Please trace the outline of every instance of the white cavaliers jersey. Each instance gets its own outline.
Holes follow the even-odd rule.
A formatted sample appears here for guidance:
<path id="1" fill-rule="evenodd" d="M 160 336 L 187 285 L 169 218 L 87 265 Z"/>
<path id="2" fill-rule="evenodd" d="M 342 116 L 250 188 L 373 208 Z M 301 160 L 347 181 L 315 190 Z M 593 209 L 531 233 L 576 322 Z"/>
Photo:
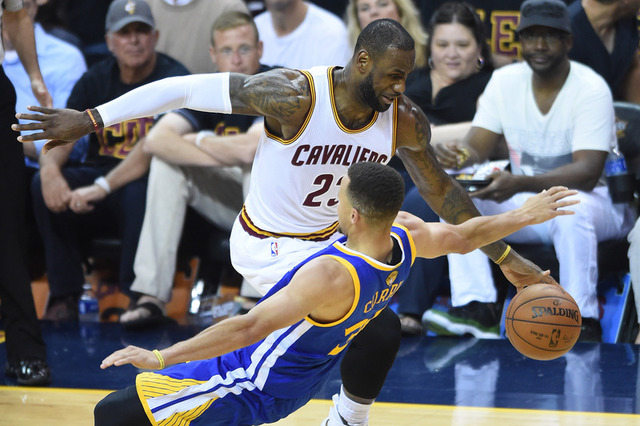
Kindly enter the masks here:
<path id="1" fill-rule="evenodd" d="M 311 92 L 311 107 L 301 128 L 292 139 L 284 139 L 272 134 L 266 129 L 261 138 L 253 164 L 249 194 L 239 219 L 245 231 L 259 238 L 285 236 L 313 240 L 326 240 L 337 230 L 337 209 L 339 185 L 350 164 L 365 161 L 374 161 L 386 164 L 394 154 L 396 143 L 397 111 L 397 99 L 386 112 L 376 112 L 369 123 L 357 130 L 349 129 L 340 122 L 334 100 L 332 71 L 335 67 L 316 67 L 303 72 L 309 81 Z"/>

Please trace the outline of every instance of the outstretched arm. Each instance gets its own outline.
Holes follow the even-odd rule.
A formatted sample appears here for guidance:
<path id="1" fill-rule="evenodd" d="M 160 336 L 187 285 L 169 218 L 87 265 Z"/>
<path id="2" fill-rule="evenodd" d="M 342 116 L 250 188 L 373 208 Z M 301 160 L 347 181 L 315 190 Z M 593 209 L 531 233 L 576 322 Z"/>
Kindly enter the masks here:
<path id="1" fill-rule="evenodd" d="M 429 124 L 427 119 L 423 112 L 405 97 L 400 105 L 397 141 L 397 153 L 403 162 L 424 199 L 437 214 L 449 223 L 458 224 L 480 214 L 464 189 L 450 176 L 442 169 L 429 143 L 430 139 Z M 556 283 L 554 279 L 536 265 L 521 256 L 511 249 L 500 264 L 500 268 L 511 283 L 518 287 L 540 282 Z M 507 245 L 502 241 L 498 241 L 480 248 L 492 261 L 500 259 L 507 249 Z"/>
<path id="2" fill-rule="evenodd" d="M 228 113 L 236 113 L 248 115 L 263 115 L 278 129 L 285 133 L 296 132 L 310 106 L 308 81 L 301 72 L 285 69 L 277 69 L 263 73 L 250 76 L 241 74 L 229 73 L 201 74 L 168 78 L 150 83 L 135 89 L 94 109 L 83 112 L 67 109 L 54 109 L 31 106 L 27 108 L 40 114 L 18 113 L 18 118 L 35 122 L 11 126 L 15 131 L 34 130 L 39 132 L 18 137 L 21 142 L 45 139 L 51 139 L 45 149 L 71 142 L 96 129 L 138 117 L 151 116 L 177 108 L 189 108 L 207 112 Z"/>
<path id="3" fill-rule="evenodd" d="M 167 365 L 212 358 L 255 343 L 272 332 L 295 323 L 309 315 L 315 320 L 321 322 L 332 322 L 342 317 L 349 311 L 355 296 L 353 281 L 347 269 L 340 263 L 328 257 L 319 257 L 301 267 L 296 273 L 290 283 L 268 298 L 263 300 L 246 314 L 230 318 L 208 328 L 192 338 L 178 343 L 160 352 Z M 113 365 L 118 366 L 130 363 L 139 368 L 152 369 L 159 369 L 159 361 L 152 351 L 133 346 L 129 346 L 106 357 L 101 364 L 102 369 Z M 322 282 L 318 281 L 317 276 L 323 276 Z"/>
<path id="4" fill-rule="evenodd" d="M 496 215 L 474 217 L 458 225 L 442 223 L 425 222 L 418 218 L 405 212 L 399 214 L 397 221 L 408 228 L 415 242 L 417 256 L 431 258 L 452 253 L 466 253 L 500 239 L 526 226 L 541 223 L 561 215 L 571 215 L 573 211 L 561 209 L 579 203 L 577 199 L 565 198 L 578 193 L 574 190 L 570 190 L 565 187 L 556 186 L 532 196 L 521 207 Z"/>

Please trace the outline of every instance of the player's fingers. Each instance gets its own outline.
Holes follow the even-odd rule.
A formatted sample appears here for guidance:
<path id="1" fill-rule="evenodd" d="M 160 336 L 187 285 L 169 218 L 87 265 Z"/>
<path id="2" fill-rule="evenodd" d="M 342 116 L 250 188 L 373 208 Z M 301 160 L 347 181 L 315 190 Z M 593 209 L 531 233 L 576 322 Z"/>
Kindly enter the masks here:
<path id="1" fill-rule="evenodd" d="M 17 131 L 22 131 L 41 130 L 45 127 L 43 123 L 38 121 L 34 122 L 13 124 L 11 126 L 12 130 Z"/>
<path id="2" fill-rule="evenodd" d="M 553 200 L 557 200 L 578 194 L 578 190 L 573 190 L 566 189 L 558 191 L 557 191 L 551 195 Z"/>
<path id="3" fill-rule="evenodd" d="M 50 114 L 55 112 L 55 110 L 56 109 L 43 106 L 35 105 L 29 105 L 28 107 L 27 105 L 27 110 L 32 111 L 34 111 L 45 114 Z"/>
<path id="4" fill-rule="evenodd" d="M 564 186 L 553 186 L 548 189 L 548 190 L 542 192 L 546 192 L 551 195 L 555 194 L 561 191 L 568 190 L 568 188 Z"/>

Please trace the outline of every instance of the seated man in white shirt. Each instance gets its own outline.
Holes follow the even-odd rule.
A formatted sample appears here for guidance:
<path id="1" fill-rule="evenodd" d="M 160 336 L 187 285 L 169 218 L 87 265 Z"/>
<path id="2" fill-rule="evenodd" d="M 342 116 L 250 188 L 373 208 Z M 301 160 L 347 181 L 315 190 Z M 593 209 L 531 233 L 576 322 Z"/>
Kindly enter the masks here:
<path id="1" fill-rule="evenodd" d="M 624 204 L 613 204 L 602 176 L 604 163 L 610 148 L 616 141 L 612 95 L 605 81 L 590 68 L 567 58 L 572 45 L 571 26 L 566 5 L 558 0 L 529 0 L 522 4 L 520 25 L 518 29 L 524 62 L 507 66 L 495 71 L 482 96 L 470 131 L 460 143 L 437 144 L 434 149 L 443 167 L 455 168 L 485 161 L 503 135 L 508 145 L 511 171 L 493 172 L 491 185 L 472 194 L 474 203 L 482 214 L 494 214 L 519 206 L 532 193 L 552 185 L 562 185 L 579 190 L 580 204 L 576 207 L 574 216 L 555 219 L 541 225 L 527 227 L 506 238 L 513 243 L 553 243 L 560 267 L 560 283 L 577 301 L 583 317 L 581 340 L 600 341 L 602 333 L 599 318 L 596 290 L 598 276 L 597 245 L 600 241 L 625 238 L 633 222 L 633 212 Z M 488 261 L 478 250 L 468 255 L 448 255 L 453 308 L 446 312 L 430 308 L 424 315 L 423 321 L 428 328 L 439 334 L 470 334 L 483 338 L 499 337 L 500 312 L 496 305 L 497 295 Z"/>

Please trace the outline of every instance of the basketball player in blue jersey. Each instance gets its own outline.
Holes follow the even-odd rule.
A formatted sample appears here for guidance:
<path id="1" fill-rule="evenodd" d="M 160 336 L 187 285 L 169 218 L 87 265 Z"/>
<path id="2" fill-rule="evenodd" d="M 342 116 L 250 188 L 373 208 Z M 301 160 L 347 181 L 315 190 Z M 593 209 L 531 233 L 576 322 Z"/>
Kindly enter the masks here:
<path id="1" fill-rule="evenodd" d="M 160 351 L 151 351 L 133 346 L 115 352 L 104 359 L 101 368 L 131 364 L 139 368 L 152 370 L 172 365 L 157 372 L 145 372 L 138 375 L 135 386 L 114 392 L 98 403 L 94 411 L 96 425 L 248 425 L 276 422 L 306 404 L 324 383 L 354 337 L 382 311 L 406 278 L 416 256 L 431 258 L 453 252 L 468 252 L 526 226 L 572 212 L 558 209 L 577 203 L 564 197 L 578 193 L 563 187 L 554 187 L 530 198 L 521 208 L 501 215 L 474 218 L 460 225 L 427 223 L 405 212 L 397 213 L 403 201 L 404 182 L 392 167 L 372 162 L 352 164 L 343 180 L 338 196 L 339 227 L 344 237 L 306 259 L 286 274 L 248 314 L 227 319 L 191 338 Z"/>
<path id="2" fill-rule="evenodd" d="M 360 33 L 351 61 L 344 67 L 317 67 L 307 71 L 279 69 L 250 76 L 231 73 L 203 74 L 161 81 L 130 92 L 119 99 L 83 112 L 67 109 L 28 108 L 41 114 L 18 114 L 19 118 L 35 122 L 13 126 L 13 130 L 34 130 L 39 132 L 17 138 L 22 141 L 50 139 L 44 150 L 75 140 L 85 134 L 128 118 L 147 116 L 182 107 L 212 112 L 263 115 L 265 119 L 265 128 L 254 160 L 249 195 L 231 234 L 231 257 L 235 268 L 264 295 L 292 267 L 337 239 L 337 195 L 340 182 L 350 164 L 365 161 L 386 163 L 395 154 L 401 158 L 425 200 L 447 222 L 457 224 L 479 215 L 465 191 L 441 168 L 430 146 L 430 125 L 424 113 L 403 95 L 407 76 L 414 68 L 414 41 L 402 26 L 393 20 L 381 19 L 371 23 Z M 343 386 L 337 399 L 338 409 L 345 421 L 328 425 L 367 424 L 369 407 L 379 393 L 400 344 L 400 322 L 391 309 L 385 309 L 354 340 L 343 360 L 341 367 Z M 499 241 L 481 248 L 493 260 L 499 260 L 503 273 L 517 287 L 540 282 L 555 283 L 555 279 Z"/>

